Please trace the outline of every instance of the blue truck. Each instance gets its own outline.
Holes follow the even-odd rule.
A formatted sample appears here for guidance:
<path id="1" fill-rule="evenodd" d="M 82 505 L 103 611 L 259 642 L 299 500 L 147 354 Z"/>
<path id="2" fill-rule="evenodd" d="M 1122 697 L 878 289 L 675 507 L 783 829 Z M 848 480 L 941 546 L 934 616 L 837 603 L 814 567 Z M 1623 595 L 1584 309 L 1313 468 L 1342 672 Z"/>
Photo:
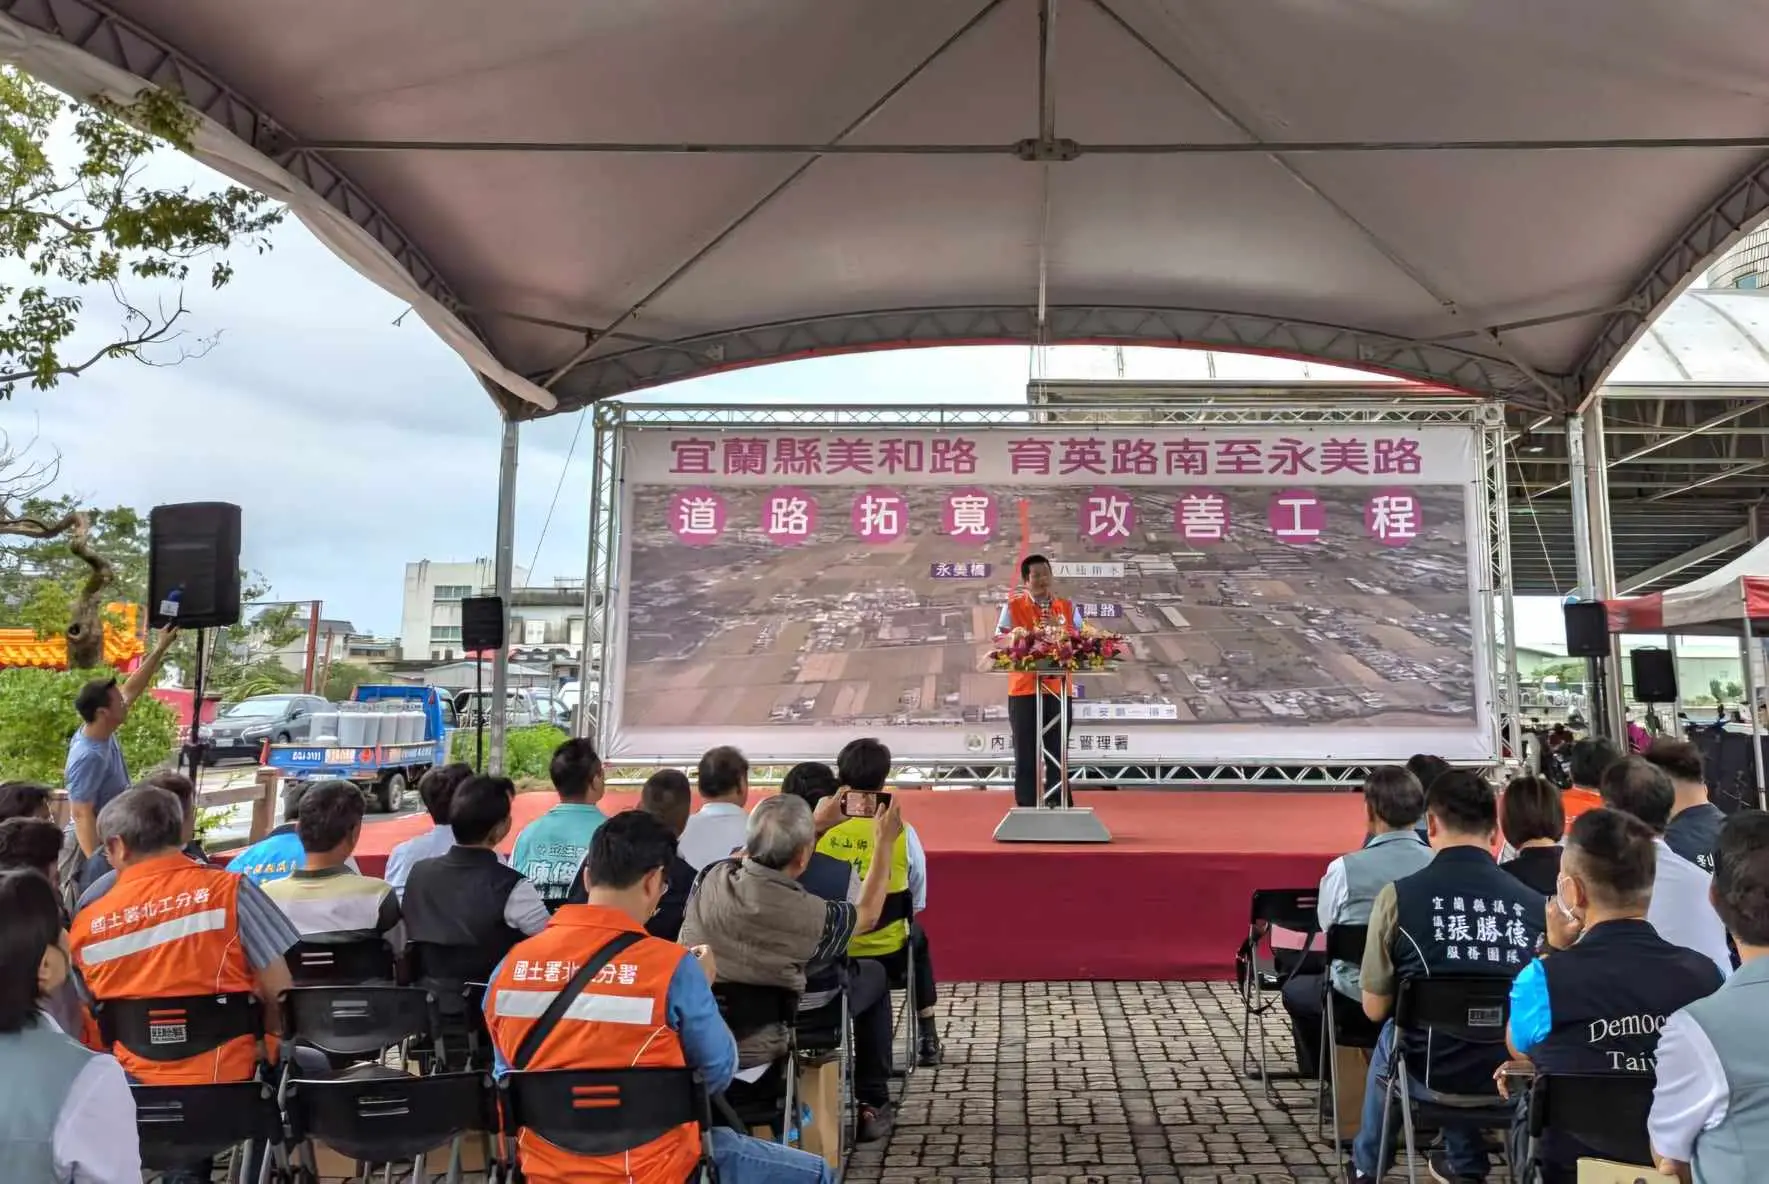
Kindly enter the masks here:
<path id="1" fill-rule="evenodd" d="M 425 718 L 424 740 L 406 744 L 382 744 L 366 747 L 347 748 L 308 743 L 270 744 L 267 753 L 267 764 L 281 771 L 288 780 L 299 782 L 340 779 L 361 785 L 371 809 L 392 813 L 404 808 L 409 790 L 425 772 L 448 761 L 451 735 L 456 726 L 454 706 L 444 692 L 429 686 L 367 685 L 356 688 L 351 700 L 358 703 L 398 702 L 405 710 L 422 710 Z"/>

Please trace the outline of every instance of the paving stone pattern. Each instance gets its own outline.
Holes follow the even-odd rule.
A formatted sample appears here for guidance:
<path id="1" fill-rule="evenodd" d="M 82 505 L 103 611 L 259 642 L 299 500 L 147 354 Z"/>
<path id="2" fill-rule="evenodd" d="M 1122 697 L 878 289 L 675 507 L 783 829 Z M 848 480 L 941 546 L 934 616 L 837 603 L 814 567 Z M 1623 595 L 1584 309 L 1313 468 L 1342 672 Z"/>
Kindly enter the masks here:
<path id="1" fill-rule="evenodd" d="M 1015 1184 L 1244 1184 L 1337 1179 L 1338 1151 L 1319 1136 L 1313 1082 L 1273 1081 L 1270 1095 L 1239 1073 L 1241 1003 L 1228 983 L 1079 983 L 942 985 L 941 1019 L 946 1055 L 942 1068 L 916 1071 L 907 1086 L 892 1139 L 856 1150 L 846 1178 L 849 1184 L 904 1181 Z M 1274 994 L 1266 1023 L 1273 1069 L 1294 1068 L 1287 1020 Z M 1501 1168 L 1489 1179 L 1498 1184 L 1506 1178 Z"/>

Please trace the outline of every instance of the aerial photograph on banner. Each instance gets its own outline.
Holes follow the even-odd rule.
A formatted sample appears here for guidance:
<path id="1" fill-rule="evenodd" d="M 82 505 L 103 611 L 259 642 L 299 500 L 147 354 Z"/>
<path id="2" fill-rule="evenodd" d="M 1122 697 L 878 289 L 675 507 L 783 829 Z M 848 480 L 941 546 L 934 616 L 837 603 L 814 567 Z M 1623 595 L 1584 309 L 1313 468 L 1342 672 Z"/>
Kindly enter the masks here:
<path id="1" fill-rule="evenodd" d="M 931 486 L 689 489 L 659 485 L 630 486 L 624 526 L 629 545 L 622 725 L 634 728 L 973 725 L 1005 720 L 1006 677 L 985 668 L 1004 600 L 1017 583 L 1019 557 L 1036 551 L 1057 563 L 1057 593 L 1075 601 L 1086 619 L 1129 638 L 1133 655 L 1114 673 L 1081 679 L 1081 719 L 1145 720 L 1213 728 L 1290 726 L 1398 729 L 1474 725 L 1476 684 L 1464 486 L 1415 485 L 1408 488 L 1102 487 L 998 484 L 984 488 Z"/>

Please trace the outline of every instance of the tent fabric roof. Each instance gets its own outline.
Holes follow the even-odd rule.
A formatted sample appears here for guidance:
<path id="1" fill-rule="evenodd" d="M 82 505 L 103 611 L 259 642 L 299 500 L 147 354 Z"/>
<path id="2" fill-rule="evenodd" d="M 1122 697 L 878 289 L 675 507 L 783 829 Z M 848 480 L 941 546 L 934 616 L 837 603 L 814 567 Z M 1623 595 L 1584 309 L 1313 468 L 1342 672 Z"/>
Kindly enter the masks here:
<path id="1" fill-rule="evenodd" d="M 586 4 L 578 0 L 178 0 L 0 0 L 0 53 L 74 93 L 130 95 L 143 79 L 181 91 L 207 118 L 198 154 L 224 171 L 285 199 L 328 245 L 413 306 L 520 415 L 537 415 L 720 369 L 816 353 L 956 342 L 1088 341 L 1249 348 L 1359 365 L 1557 412 L 1580 402 L 1693 271 L 1769 208 L 1768 3 L 1691 6 L 1608 0 L 1598 22 L 1584 6 L 1504 0 L 745 0 Z"/>
<path id="2" fill-rule="evenodd" d="M 1666 592 L 1605 601 L 1611 633 L 1661 632 L 1742 635 L 1747 619 L 1754 633 L 1769 627 L 1769 540 L 1755 546 L 1721 568 Z"/>

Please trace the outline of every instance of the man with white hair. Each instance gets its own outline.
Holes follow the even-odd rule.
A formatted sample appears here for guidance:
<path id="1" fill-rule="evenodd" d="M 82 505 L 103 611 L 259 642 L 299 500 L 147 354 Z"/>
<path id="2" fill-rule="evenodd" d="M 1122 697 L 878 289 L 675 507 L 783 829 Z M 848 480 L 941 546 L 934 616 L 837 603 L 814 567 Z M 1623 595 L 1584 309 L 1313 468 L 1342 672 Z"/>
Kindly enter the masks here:
<path id="1" fill-rule="evenodd" d="M 818 834 L 840 821 L 840 797 L 831 796 L 815 812 L 799 797 L 783 794 L 762 801 L 747 819 L 743 858 L 710 863 L 702 872 L 689 901 L 679 941 L 690 948 L 702 944 L 712 949 L 719 983 L 757 986 L 803 995 L 807 969 L 843 959 L 852 936 L 876 926 L 889 888 L 889 861 L 877 860 L 862 883 L 858 902 L 822 900 L 798 883 L 814 853 Z M 777 1009 L 762 1009 L 766 1014 L 726 1016 L 738 1043 L 740 1069 L 769 1064 L 784 1055 L 788 1045 L 788 1030 Z M 887 1072 L 877 1080 L 855 1078 L 862 1142 L 887 1137 L 891 1128 Z M 903 830 L 899 809 L 894 805 L 874 818 L 875 842 L 887 850 Z"/>

